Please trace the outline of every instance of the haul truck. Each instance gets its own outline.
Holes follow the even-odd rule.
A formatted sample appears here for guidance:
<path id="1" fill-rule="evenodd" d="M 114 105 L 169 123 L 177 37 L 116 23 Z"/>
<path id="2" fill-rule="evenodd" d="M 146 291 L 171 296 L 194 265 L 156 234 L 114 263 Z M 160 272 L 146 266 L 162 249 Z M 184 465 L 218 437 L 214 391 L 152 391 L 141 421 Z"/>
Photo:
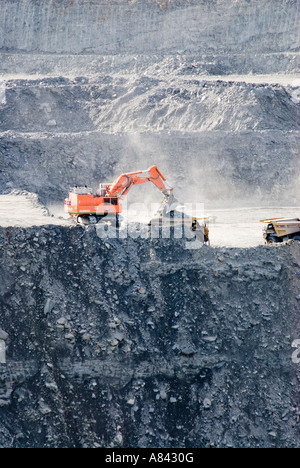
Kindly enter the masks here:
<path id="1" fill-rule="evenodd" d="M 291 239 L 295 240 L 300 241 L 300 218 L 272 218 L 270 219 L 261 220 L 261 222 L 266 224 L 263 234 L 264 238 L 268 244 L 281 243 Z"/>

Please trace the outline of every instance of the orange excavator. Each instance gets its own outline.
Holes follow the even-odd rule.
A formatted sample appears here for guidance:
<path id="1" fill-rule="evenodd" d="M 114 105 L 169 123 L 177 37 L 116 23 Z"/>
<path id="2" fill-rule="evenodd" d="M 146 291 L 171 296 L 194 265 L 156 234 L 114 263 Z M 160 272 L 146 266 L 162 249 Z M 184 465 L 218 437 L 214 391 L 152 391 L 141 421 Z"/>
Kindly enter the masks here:
<path id="1" fill-rule="evenodd" d="M 90 187 L 75 187 L 69 192 L 69 196 L 65 201 L 65 211 L 72 217 L 76 217 L 78 223 L 85 224 L 95 224 L 108 215 L 115 216 L 117 227 L 119 227 L 119 214 L 122 213 L 122 206 L 121 202 L 127 195 L 131 188 L 135 185 L 143 184 L 149 182 L 154 183 L 164 195 L 167 202 L 170 203 L 173 198 L 173 189 L 167 183 L 165 178 L 156 166 L 152 166 L 148 170 L 122 174 L 111 184 L 101 184 L 95 195 Z"/>

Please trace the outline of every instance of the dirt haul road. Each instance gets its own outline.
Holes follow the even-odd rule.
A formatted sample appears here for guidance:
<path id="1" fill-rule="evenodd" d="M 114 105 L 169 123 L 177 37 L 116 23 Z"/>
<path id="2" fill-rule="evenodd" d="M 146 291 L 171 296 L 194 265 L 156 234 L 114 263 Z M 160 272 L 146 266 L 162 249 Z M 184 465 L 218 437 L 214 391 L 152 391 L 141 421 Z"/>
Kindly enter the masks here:
<path id="1" fill-rule="evenodd" d="M 33 194 L 26 194 L 20 195 L 14 194 L 0 195 L 0 227 L 19 227 L 26 228 L 34 226 L 53 225 L 65 225 L 69 223 L 66 220 L 56 217 L 49 216 L 48 210 L 37 202 L 37 197 Z"/>
<path id="2" fill-rule="evenodd" d="M 278 207 L 273 208 L 261 207 L 245 207 L 233 208 L 211 209 L 206 214 L 210 219 L 209 225 L 211 245 L 213 247 L 245 248 L 254 247 L 264 244 L 262 233 L 263 224 L 259 220 L 274 217 L 298 217 L 300 213 L 300 207 Z M 34 194 L 11 194 L 0 196 L 0 227 L 19 227 L 26 228 L 34 226 L 57 225 L 68 225 L 72 224 L 72 220 L 68 219 L 62 208 L 50 208 L 50 212 L 44 207 L 38 203 L 37 198 Z M 142 220 L 146 223 L 146 218 Z M 134 220 L 126 220 L 129 222 Z"/>

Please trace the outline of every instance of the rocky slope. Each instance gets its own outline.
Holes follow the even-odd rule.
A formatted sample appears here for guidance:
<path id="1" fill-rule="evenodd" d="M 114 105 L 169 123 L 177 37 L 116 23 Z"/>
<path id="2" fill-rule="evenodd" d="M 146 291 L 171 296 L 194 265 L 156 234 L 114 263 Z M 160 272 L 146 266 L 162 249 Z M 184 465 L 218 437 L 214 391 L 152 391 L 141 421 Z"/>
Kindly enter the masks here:
<path id="1" fill-rule="evenodd" d="M 0 446 L 5 447 L 94 447 L 98 446 L 153 447 L 242 447 L 297 446 L 299 439 L 299 366 L 292 361 L 292 343 L 299 335 L 298 303 L 300 260 L 298 245 L 284 246 L 277 249 L 265 247 L 245 250 L 234 249 L 224 250 L 204 247 L 198 250 L 186 250 L 182 240 L 100 239 L 95 228 L 48 226 L 28 229 L 7 228 L 1 230 L 1 325 L 6 347 L 6 364 L 0 364 Z"/>
<path id="2" fill-rule="evenodd" d="M 172 83 L 164 77 L 122 78 L 107 76 L 92 80 L 55 79 L 8 81 L 6 85 L 6 101 L 0 108 L 2 134 L 0 152 L 2 159 L 0 179 L 3 192 L 17 187 L 38 193 L 43 203 L 62 201 L 70 185 L 85 184 L 97 186 L 100 181 L 112 181 L 117 174 L 130 170 L 144 169 L 155 162 L 177 188 L 178 195 L 207 202 L 231 201 L 238 198 L 267 203 L 279 197 L 286 203 L 295 201 L 298 194 L 299 102 L 292 99 L 294 88 L 277 85 L 257 85 L 234 82 L 209 82 L 199 79 L 184 79 L 173 76 Z"/>

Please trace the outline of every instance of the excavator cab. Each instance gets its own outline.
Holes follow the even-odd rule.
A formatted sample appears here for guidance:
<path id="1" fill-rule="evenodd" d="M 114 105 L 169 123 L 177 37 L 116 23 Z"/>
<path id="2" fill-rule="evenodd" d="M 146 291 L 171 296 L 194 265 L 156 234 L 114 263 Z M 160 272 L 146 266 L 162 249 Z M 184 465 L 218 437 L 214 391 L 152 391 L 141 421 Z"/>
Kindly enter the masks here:
<path id="1" fill-rule="evenodd" d="M 99 187 L 97 191 L 96 192 L 96 196 L 105 197 L 111 185 L 109 184 L 101 184 L 103 183 L 99 184 Z"/>

